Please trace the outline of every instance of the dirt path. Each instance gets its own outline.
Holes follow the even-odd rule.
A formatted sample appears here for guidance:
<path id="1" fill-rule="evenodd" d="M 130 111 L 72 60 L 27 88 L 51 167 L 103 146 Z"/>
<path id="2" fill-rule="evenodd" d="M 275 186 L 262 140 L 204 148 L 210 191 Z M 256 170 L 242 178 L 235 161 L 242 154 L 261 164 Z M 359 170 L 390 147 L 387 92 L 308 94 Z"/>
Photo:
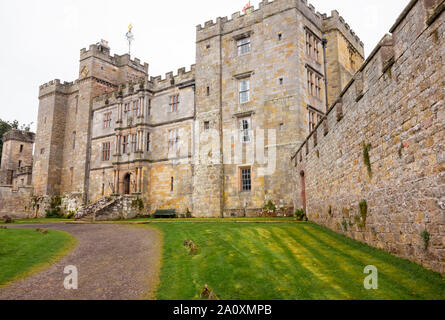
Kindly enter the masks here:
<path id="1" fill-rule="evenodd" d="M 158 281 L 161 255 L 160 244 L 161 240 L 157 231 L 147 227 L 120 225 L 39 225 L 37 226 L 14 226 L 22 228 L 38 228 L 53 229 L 68 232 L 78 239 L 78 244 L 72 252 L 45 271 L 17 281 L 4 288 L 0 289 L 0 300 L 133 300 L 145 298 L 154 298 L 154 292 Z M 78 290 L 66 290 L 63 283 L 66 276 L 63 269 L 67 266 L 76 266 L 78 270 Z"/>

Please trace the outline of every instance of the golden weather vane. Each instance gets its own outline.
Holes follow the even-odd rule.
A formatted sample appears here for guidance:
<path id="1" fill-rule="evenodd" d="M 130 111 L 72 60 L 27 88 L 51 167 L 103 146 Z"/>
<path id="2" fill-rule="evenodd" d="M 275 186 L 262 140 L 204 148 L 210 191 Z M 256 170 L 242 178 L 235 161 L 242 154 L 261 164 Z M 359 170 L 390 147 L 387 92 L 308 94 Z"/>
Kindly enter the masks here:
<path id="1" fill-rule="evenodd" d="M 129 48 L 129 54 L 131 57 L 131 45 L 134 40 L 134 36 L 132 32 L 133 26 L 131 23 L 128 27 L 128 32 L 126 34 L 126 38 L 128 42 Z"/>

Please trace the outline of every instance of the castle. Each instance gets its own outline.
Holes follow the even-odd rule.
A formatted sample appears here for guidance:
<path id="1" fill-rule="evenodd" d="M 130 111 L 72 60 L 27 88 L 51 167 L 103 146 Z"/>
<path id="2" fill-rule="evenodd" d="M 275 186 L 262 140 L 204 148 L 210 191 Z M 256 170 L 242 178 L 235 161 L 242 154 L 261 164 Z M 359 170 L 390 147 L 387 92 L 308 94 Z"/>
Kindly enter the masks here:
<path id="1" fill-rule="evenodd" d="M 364 59 L 363 44 L 335 10 L 330 17 L 318 13 L 304 1 L 279 0 L 274 2 L 262 1 L 257 11 L 252 7 L 244 14 L 236 13 L 230 18 L 219 18 L 197 27 L 196 62 L 187 72 L 184 68 L 166 74 L 165 78 L 148 76 L 148 64 L 141 64 L 139 59 L 131 60 L 129 55 L 112 56 L 105 40 L 80 51 L 79 79 L 69 84 L 55 80 L 40 87 L 38 125 L 35 147 L 33 175 L 34 195 L 39 196 L 77 196 L 84 203 L 94 203 L 105 196 L 130 195 L 140 197 L 151 214 L 160 209 L 175 209 L 179 215 L 189 210 L 197 217 L 250 216 L 259 214 L 267 201 L 271 200 L 286 212 L 293 212 L 292 191 L 288 178 L 291 167 L 289 158 L 326 112 L 326 98 L 334 99 L 361 65 Z M 326 93 L 325 76 L 325 62 L 329 81 Z M 258 150 L 265 154 L 261 158 Z"/>
<path id="2" fill-rule="evenodd" d="M 250 8 L 243 14 L 237 13 L 196 27 L 196 62 L 187 72 L 185 68 L 156 77 L 149 76 L 148 66 L 126 54 L 111 56 L 107 41 L 102 41 L 80 52 L 79 78 L 73 82 L 52 81 L 40 87 L 38 124 L 33 157 L 32 185 L 7 185 L 0 180 L 0 214 L 4 213 L 33 195 L 32 205 L 14 212 L 29 216 L 42 216 L 51 198 L 61 197 L 64 211 L 75 212 L 78 218 L 90 216 L 97 220 L 135 216 L 134 203 L 142 203 L 145 215 L 168 208 L 183 216 L 190 211 L 194 217 L 257 216 L 269 200 L 276 205 L 280 214 L 286 215 L 303 207 L 310 220 L 363 242 L 417 262 L 440 272 L 445 273 L 445 170 L 444 51 L 443 0 L 411 0 L 393 27 L 364 62 L 364 45 L 336 10 L 329 16 L 317 12 L 304 0 L 261 1 L 258 9 Z M 5 168 L 0 176 L 11 181 L 11 168 Z M 2 158 L 11 158 L 6 148 Z"/>

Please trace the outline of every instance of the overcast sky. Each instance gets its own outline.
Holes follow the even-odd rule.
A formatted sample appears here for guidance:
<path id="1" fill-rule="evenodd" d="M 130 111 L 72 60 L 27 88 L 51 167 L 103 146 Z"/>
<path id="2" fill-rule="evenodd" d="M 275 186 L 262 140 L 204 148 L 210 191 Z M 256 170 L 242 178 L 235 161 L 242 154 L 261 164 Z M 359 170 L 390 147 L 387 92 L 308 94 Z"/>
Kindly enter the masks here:
<path id="1" fill-rule="evenodd" d="M 195 44 L 196 26 L 219 16 L 229 16 L 236 11 L 240 11 L 249 0 L 195 0 L 191 1 L 177 0 L 154 1 L 128 0 L 34 0 L 14 1 L 0 0 L 0 37 L 1 41 L 0 60 L 0 119 L 12 121 L 16 119 L 23 123 L 36 122 L 38 107 L 38 89 L 40 85 L 54 79 L 65 81 L 74 81 L 78 74 L 79 50 L 103 39 L 108 40 L 112 53 L 122 54 L 128 51 L 125 35 L 129 23 L 133 24 L 135 40 L 132 51 L 132 57 L 137 57 L 150 64 L 150 76 L 163 75 L 168 72 L 184 67 L 188 70 L 195 61 Z M 410 0 L 311 0 L 317 11 L 330 14 L 331 10 L 337 9 L 364 43 L 367 56 L 371 52 L 377 43 L 390 28 Z M 251 4 L 257 8 L 260 0 L 252 0 Z"/>

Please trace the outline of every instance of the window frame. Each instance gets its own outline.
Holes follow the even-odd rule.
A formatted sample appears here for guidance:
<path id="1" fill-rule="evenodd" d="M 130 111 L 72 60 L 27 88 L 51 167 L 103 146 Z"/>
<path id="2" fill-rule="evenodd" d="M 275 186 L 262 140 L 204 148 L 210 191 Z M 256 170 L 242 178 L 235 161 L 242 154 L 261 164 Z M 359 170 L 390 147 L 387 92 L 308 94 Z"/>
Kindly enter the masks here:
<path id="1" fill-rule="evenodd" d="M 136 153 L 138 151 L 137 148 L 138 143 L 137 145 L 138 140 L 137 138 L 137 134 L 132 134 L 131 137 L 131 151 L 132 153 Z"/>
<path id="2" fill-rule="evenodd" d="M 252 142 L 252 138 L 251 134 L 252 130 L 252 119 L 249 115 L 249 117 L 243 117 L 238 119 L 239 123 L 240 137 L 241 143 L 246 144 L 247 144 Z M 247 124 L 247 129 L 245 125 L 245 124 Z"/>
<path id="3" fill-rule="evenodd" d="M 239 100 L 239 104 L 243 104 L 248 103 L 251 101 L 250 91 L 251 85 L 251 79 L 249 78 L 238 79 L 238 88 Z M 244 100 L 242 98 L 244 94 L 247 94 L 247 98 L 248 99 Z M 244 88 L 242 87 L 244 83 L 247 83 L 247 88 Z"/>
<path id="4" fill-rule="evenodd" d="M 110 161 L 111 155 L 111 143 L 109 142 L 103 142 L 102 145 L 102 162 L 109 161 Z"/>
<path id="5" fill-rule="evenodd" d="M 179 129 L 177 128 L 173 129 L 171 129 L 169 130 L 168 139 L 168 153 L 176 153 L 178 152 L 179 136 Z"/>
<path id="6" fill-rule="evenodd" d="M 252 179 L 252 167 L 250 166 L 242 166 L 244 167 L 239 167 L 239 183 L 240 192 L 252 192 L 253 188 Z"/>
<path id="7" fill-rule="evenodd" d="M 169 102 L 170 107 L 170 111 L 171 113 L 178 112 L 180 100 L 179 99 L 179 94 L 174 94 L 176 95 L 170 95 L 169 100 L 170 98 L 170 104 Z"/>
<path id="8" fill-rule="evenodd" d="M 128 135 L 124 135 L 123 137 L 122 135 L 122 152 L 123 154 L 127 154 L 131 153 L 129 151 L 129 137 Z"/>
<path id="9" fill-rule="evenodd" d="M 251 52 L 251 39 L 250 35 L 236 40 L 237 50 L 237 55 L 240 56 L 248 54 Z"/>
<path id="10" fill-rule="evenodd" d="M 108 111 L 110 112 L 105 112 L 104 114 L 104 118 L 103 123 L 104 121 L 104 127 L 103 127 L 104 129 L 111 128 L 112 116 L 112 111 Z"/>

